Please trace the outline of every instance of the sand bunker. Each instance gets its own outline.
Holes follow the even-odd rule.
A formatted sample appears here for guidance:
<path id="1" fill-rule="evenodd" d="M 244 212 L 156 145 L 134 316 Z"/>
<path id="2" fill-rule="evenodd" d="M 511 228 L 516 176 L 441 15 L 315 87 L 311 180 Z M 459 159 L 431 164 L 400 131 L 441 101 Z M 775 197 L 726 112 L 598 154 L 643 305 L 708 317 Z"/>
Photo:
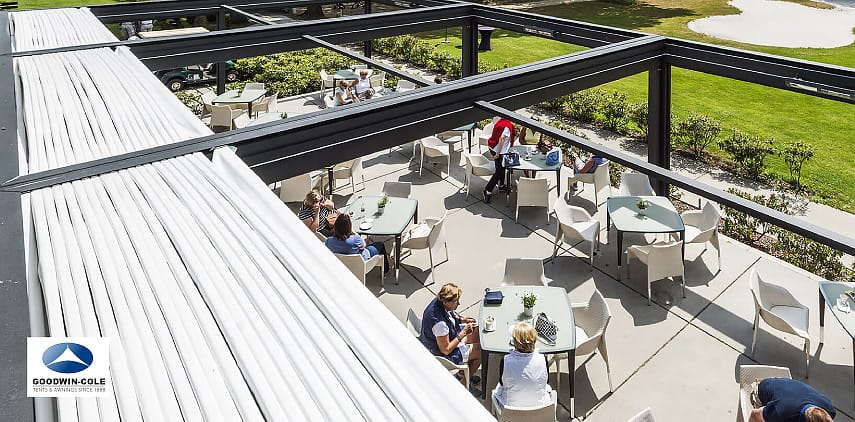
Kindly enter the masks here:
<path id="1" fill-rule="evenodd" d="M 758 45 L 788 47 L 832 48 L 848 45 L 855 42 L 855 35 L 852 30 L 855 25 L 855 9 L 838 7 L 834 9 L 818 9 L 787 2 L 762 0 L 732 0 L 729 4 L 741 10 L 739 15 L 715 16 L 692 21 L 687 25 L 694 31 L 718 38 Z"/>

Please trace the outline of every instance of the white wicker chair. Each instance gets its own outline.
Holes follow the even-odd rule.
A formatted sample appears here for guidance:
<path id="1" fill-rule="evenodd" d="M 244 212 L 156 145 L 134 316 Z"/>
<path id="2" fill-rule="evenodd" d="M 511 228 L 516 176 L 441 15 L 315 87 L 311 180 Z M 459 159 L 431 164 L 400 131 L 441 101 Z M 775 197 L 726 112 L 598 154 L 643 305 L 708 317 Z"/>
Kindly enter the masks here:
<path id="1" fill-rule="evenodd" d="M 760 318 L 773 328 L 803 338 L 805 342 L 804 350 L 806 362 L 805 377 L 809 377 L 810 354 L 809 317 L 809 309 L 798 301 L 788 290 L 780 286 L 764 281 L 757 271 L 752 268 L 749 277 L 750 288 L 755 306 L 754 331 L 751 352 L 752 356 L 754 355 Z"/>
<path id="2" fill-rule="evenodd" d="M 263 108 L 265 112 L 274 113 L 278 113 L 278 93 L 273 94 L 264 98 L 258 109 L 254 108 L 254 111 L 259 111 Z"/>
<path id="3" fill-rule="evenodd" d="M 384 257 L 382 254 L 375 255 L 366 261 L 360 254 L 343 254 L 333 253 L 353 274 L 365 284 L 366 284 L 366 276 L 373 268 L 378 267 L 381 273 L 381 285 L 385 278 L 385 274 L 383 273 Z"/>
<path id="4" fill-rule="evenodd" d="M 718 227 L 721 217 L 717 207 L 708 201 L 700 211 L 688 211 L 681 214 L 682 219 L 685 225 L 685 243 L 701 243 L 705 246 L 704 251 L 706 251 L 706 242 L 709 242 L 717 250 L 718 258 L 719 272 L 721 268 L 721 252 L 718 234 Z"/>
<path id="5" fill-rule="evenodd" d="M 440 244 L 445 247 L 446 261 L 448 260 L 448 253 L 447 244 L 443 228 L 444 221 L 448 214 L 447 209 L 441 218 L 428 217 L 421 223 L 413 227 L 404 236 L 402 243 L 402 248 L 415 249 L 428 249 L 431 272 L 431 284 L 435 282 L 435 267 L 433 255 L 438 252 Z"/>
<path id="6" fill-rule="evenodd" d="M 361 157 L 355 159 L 337 164 L 333 167 L 333 180 L 346 179 L 350 179 L 353 194 L 355 194 L 356 190 L 355 185 L 355 179 L 361 179 L 363 186 L 363 190 L 365 187 L 365 180 Z"/>
<path id="7" fill-rule="evenodd" d="M 569 205 L 559 198 L 556 202 L 554 209 L 558 221 L 554 243 L 554 249 L 552 257 L 553 264 L 558 251 L 560 242 L 585 241 L 590 242 L 590 266 L 592 270 L 595 248 L 599 250 L 600 230 L 600 222 L 589 214 L 584 208 Z"/>
<path id="8" fill-rule="evenodd" d="M 282 181 L 280 189 L 280 199 L 284 202 L 299 202 L 304 200 L 307 193 L 319 186 L 322 179 L 321 173 L 305 173 Z"/>
<path id="9" fill-rule="evenodd" d="M 515 221 L 518 221 L 519 208 L 522 206 L 546 207 L 547 225 L 549 222 L 550 207 L 549 200 L 549 187 L 547 179 L 543 178 L 530 178 L 522 177 L 518 179 L 517 190 L 517 196 L 515 217 Z"/>
<path id="10" fill-rule="evenodd" d="M 233 120 L 246 112 L 242 110 L 234 110 L 230 107 L 226 105 L 211 105 L 211 117 L 210 126 L 211 128 L 220 127 L 226 127 L 230 130 L 234 128 Z"/>
<path id="11" fill-rule="evenodd" d="M 201 100 L 203 104 L 203 111 L 202 115 L 205 116 L 212 114 L 212 102 L 215 97 L 216 99 L 216 94 L 210 91 L 201 95 Z"/>
<path id="12" fill-rule="evenodd" d="M 575 323 L 576 343 L 575 356 L 587 356 L 598 350 L 606 364 L 609 392 L 613 391 L 605 335 L 611 316 L 610 310 L 601 293 L 596 289 L 587 303 L 571 303 L 573 318 Z M 565 354 L 556 354 L 552 356 L 551 362 L 556 362 L 556 390 L 560 392 L 561 361 L 568 359 Z M 570 376 L 575 376 L 575 368 L 569 368 Z"/>
<path id="13" fill-rule="evenodd" d="M 598 193 L 601 190 L 606 187 L 609 189 L 609 197 L 611 194 L 611 186 L 609 172 L 609 162 L 607 159 L 604 163 L 598 166 L 593 173 L 583 173 L 573 174 L 576 172 L 572 169 L 569 169 L 571 174 L 568 178 L 568 188 L 573 184 L 571 183 L 579 182 L 586 184 L 593 184 L 594 186 L 595 205 L 599 206 Z M 569 188 L 567 192 L 571 192 Z"/>
<path id="14" fill-rule="evenodd" d="M 328 75 L 326 71 L 323 69 L 319 71 L 320 78 L 321 84 L 320 82 L 321 95 L 322 99 L 324 96 L 325 98 L 326 88 L 331 88 L 331 89 L 335 87 L 335 82 L 332 75 Z"/>
<path id="15" fill-rule="evenodd" d="M 483 129 L 475 129 L 478 137 L 479 153 L 482 151 L 480 146 L 488 146 L 488 142 L 490 137 L 492 136 L 492 132 L 494 127 L 494 123 L 499 119 L 495 117 L 492 122 L 485 125 Z"/>
<path id="16" fill-rule="evenodd" d="M 465 161 L 465 184 L 467 193 L 471 192 L 471 184 L 473 176 L 492 176 L 495 172 L 495 163 L 483 155 L 479 154 L 472 154 L 464 153 Z"/>
<path id="17" fill-rule="evenodd" d="M 621 195 L 636 196 L 653 196 L 656 194 L 650 184 L 649 178 L 647 175 L 639 173 L 621 173 L 620 188 L 619 190 Z"/>
<path id="18" fill-rule="evenodd" d="M 394 197 L 409 198 L 411 193 L 412 186 L 412 182 L 386 181 L 384 183 L 382 192 L 390 197 Z"/>
<path id="19" fill-rule="evenodd" d="M 447 157 L 447 166 L 449 177 L 450 175 L 450 150 L 449 145 L 445 144 L 438 138 L 434 136 L 429 136 L 417 141 L 421 147 L 421 155 L 419 171 L 419 177 L 422 173 L 425 156 L 430 157 Z"/>
<path id="20" fill-rule="evenodd" d="M 468 386 L 470 382 L 470 371 L 467 363 L 465 363 L 458 365 L 440 356 L 435 356 L 442 366 L 452 374 L 460 372 L 463 374 L 463 379 L 466 385 Z M 408 327 L 415 337 L 419 339 L 422 323 L 421 318 L 411 309 L 408 310 L 407 319 Z"/>
<path id="21" fill-rule="evenodd" d="M 634 245 L 628 248 L 627 253 L 627 276 L 629 279 L 630 262 L 630 258 L 634 257 L 647 265 L 647 277 L 648 305 L 651 305 L 651 293 L 650 286 L 652 282 L 663 278 L 680 276 L 683 290 L 683 296 L 685 299 L 685 276 L 683 259 L 682 254 L 682 241 L 666 243 L 656 243 L 649 245 Z"/>
<path id="22" fill-rule="evenodd" d="M 768 378 L 792 378 L 789 368 L 772 366 L 756 365 L 740 365 L 739 384 L 740 384 L 739 399 L 739 408 L 738 421 L 748 422 L 751 412 L 754 408 L 750 399 L 752 385 L 757 379 L 762 380 Z"/>
<path id="23" fill-rule="evenodd" d="M 263 83 L 258 83 L 250 82 L 245 84 L 244 89 L 245 90 L 264 90 L 265 88 L 265 84 Z"/>
<path id="24" fill-rule="evenodd" d="M 402 92 L 412 90 L 414 90 L 416 87 L 415 83 L 404 79 L 399 79 L 396 87 L 396 91 L 398 92 Z"/>
<path id="25" fill-rule="evenodd" d="M 627 420 L 627 422 L 655 422 L 655 419 L 651 409 L 649 407 Z"/>
<path id="26" fill-rule="evenodd" d="M 551 279 L 545 277 L 545 274 L 542 260 L 538 258 L 507 258 L 506 261 L 504 275 L 501 286 L 523 286 L 527 285 L 534 286 L 547 286 Z"/>
<path id="27" fill-rule="evenodd" d="M 552 396 L 553 398 L 552 403 L 542 406 L 525 407 L 501 406 L 496 397 L 496 391 L 494 390 L 491 396 L 492 406 L 492 412 L 496 415 L 499 422 L 556 422 L 557 394 L 553 391 Z"/>
<path id="28" fill-rule="evenodd" d="M 245 113 L 241 113 L 233 119 L 233 123 L 234 129 L 241 129 L 247 127 L 251 121 L 250 116 Z"/>

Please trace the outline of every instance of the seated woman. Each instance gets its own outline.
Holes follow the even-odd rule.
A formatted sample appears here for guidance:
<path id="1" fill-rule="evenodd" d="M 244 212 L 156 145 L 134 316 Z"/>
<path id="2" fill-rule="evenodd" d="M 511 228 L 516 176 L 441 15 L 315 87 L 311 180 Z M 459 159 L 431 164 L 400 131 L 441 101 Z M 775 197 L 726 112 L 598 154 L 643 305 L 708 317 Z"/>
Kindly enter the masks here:
<path id="1" fill-rule="evenodd" d="M 605 158 L 597 156 L 591 156 L 587 161 L 583 162 L 575 157 L 571 157 L 571 159 L 574 163 L 573 168 L 574 174 L 585 173 L 594 173 L 597 167 L 603 164 L 608 160 Z M 571 187 L 572 190 L 577 190 L 577 183 L 574 182 Z"/>
<path id="2" fill-rule="evenodd" d="M 326 237 L 332 236 L 332 227 L 329 221 L 335 218 L 338 213 L 335 208 L 334 203 L 329 199 L 323 197 L 318 190 L 314 189 L 307 194 L 297 215 L 300 220 L 313 231 L 319 232 Z"/>
<path id="3" fill-rule="evenodd" d="M 535 145 L 542 140 L 543 134 L 538 132 L 534 129 L 523 126 L 520 133 L 519 139 L 521 144 L 526 145 Z"/>
<path id="4" fill-rule="evenodd" d="M 454 284 L 448 283 L 443 285 L 436 297 L 428 305 L 424 310 L 420 336 L 420 340 L 433 355 L 443 357 L 457 364 L 468 363 L 470 374 L 474 374 L 480 366 L 481 355 L 475 318 L 458 316 L 455 310 L 459 307 L 462 290 Z"/>
<path id="5" fill-rule="evenodd" d="M 357 101 L 355 95 L 352 95 L 348 82 L 344 80 L 340 80 L 338 86 L 334 92 L 334 106 L 339 106 L 353 103 L 353 102 Z"/>
<path id="6" fill-rule="evenodd" d="M 324 244 L 333 252 L 340 254 L 360 254 L 365 261 L 378 254 L 383 254 L 384 258 L 384 273 L 388 273 L 389 269 L 388 258 L 386 254 L 385 247 L 382 242 L 376 242 L 367 246 L 361 236 L 353 232 L 351 219 L 348 214 L 340 214 L 333 225 L 333 232 L 332 236 L 328 237 Z"/>
<path id="7" fill-rule="evenodd" d="M 555 399 L 551 387 L 547 384 L 548 378 L 548 368 L 545 356 L 534 350 L 537 337 L 537 332 L 533 326 L 525 322 L 518 322 L 514 328 L 512 333 L 514 348 L 509 354 L 504 357 L 500 365 L 500 384 L 494 392 L 499 406 L 527 407 L 542 406 L 552 403 Z"/>

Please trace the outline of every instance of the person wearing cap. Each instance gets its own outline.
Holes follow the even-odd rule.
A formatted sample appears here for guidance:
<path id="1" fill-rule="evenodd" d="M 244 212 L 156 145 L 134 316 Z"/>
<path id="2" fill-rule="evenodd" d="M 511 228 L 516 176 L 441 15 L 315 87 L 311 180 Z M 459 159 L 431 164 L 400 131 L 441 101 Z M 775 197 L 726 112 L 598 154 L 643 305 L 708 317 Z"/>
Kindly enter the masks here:
<path id="1" fill-rule="evenodd" d="M 356 80 L 351 83 L 352 88 L 353 87 L 357 97 L 361 99 L 369 99 L 373 96 L 375 92 L 371 86 L 369 77 L 367 69 L 360 69 L 359 76 Z"/>

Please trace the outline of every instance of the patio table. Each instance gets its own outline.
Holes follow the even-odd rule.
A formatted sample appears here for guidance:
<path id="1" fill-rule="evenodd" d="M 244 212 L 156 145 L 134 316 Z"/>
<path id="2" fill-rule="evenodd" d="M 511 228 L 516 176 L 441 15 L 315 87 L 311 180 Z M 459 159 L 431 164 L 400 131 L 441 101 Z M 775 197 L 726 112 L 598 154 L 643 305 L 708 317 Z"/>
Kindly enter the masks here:
<path id="1" fill-rule="evenodd" d="M 614 196 L 607 199 L 607 231 L 611 231 L 611 225 L 614 224 L 617 234 L 617 260 L 618 270 L 620 270 L 623 252 L 623 236 L 625 232 L 636 233 L 680 233 L 680 239 L 684 241 L 685 227 L 681 217 L 668 198 L 659 196 Z M 639 199 L 644 199 L 650 203 L 645 216 L 638 215 L 639 210 L 636 204 Z M 685 243 L 682 249 L 683 256 L 685 256 Z"/>
<path id="2" fill-rule="evenodd" d="M 575 324 L 571 305 L 565 288 L 540 286 L 505 286 L 492 289 L 500 291 L 505 295 L 501 305 L 484 304 L 482 299 L 479 311 L 480 345 L 482 352 L 482 374 L 481 381 L 482 399 L 486 397 L 486 386 L 490 353 L 508 354 L 513 348 L 511 331 L 513 326 L 519 322 L 524 321 L 534 325 L 537 315 L 542 312 L 555 322 L 557 327 L 557 336 L 555 344 L 550 344 L 539 336 L 536 345 L 536 350 L 543 354 L 567 353 L 570 364 L 569 391 L 571 401 L 574 396 L 574 378 L 576 340 L 575 335 Z M 538 295 L 531 317 L 525 316 L 521 296 L 525 291 L 530 291 Z M 484 331 L 486 316 L 493 316 L 495 330 L 490 332 Z"/>
<path id="3" fill-rule="evenodd" d="M 470 123 L 450 130 L 451 132 L 455 132 L 466 133 L 467 136 L 468 148 L 469 153 L 471 153 L 473 132 L 476 126 L 476 123 Z"/>
<path id="4" fill-rule="evenodd" d="M 354 80 L 358 79 L 358 74 L 352 70 L 348 69 L 342 69 L 333 74 L 333 78 L 335 79 Z"/>
<path id="5" fill-rule="evenodd" d="M 546 165 L 546 155 L 535 150 L 531 155 L 530 161 L 525 159 L 526 154 L 529 150 L 527 145 L 517 145 L 510 148 L 511 151 L 516 151 L 520 156 L 520 166 L 506 167 L 507 179 L 507 186 L 511 186 L 511 182 L 513 179 L 513 171 L 517 170 L 532 171 L 553 171 L 556 173 L 557 193 L 559 198 L 561 197 L 560 182 L 561 181 L 560 172 L 563 160 L 560 149 L 554 147 L 551 151 L 559 151 L 559 158 L 557 163 L 553 165 Z M 508 190 L 508 195 L 511 193 Z"/>
<path id="6" fill-rule="evenodd" d="M 855 284 L 838 282 L 822 281 L 818 283 L 819 297 L 819 306 L 820 344 L 824 343 L 824 324 L 826 305 L 830 308 L 831 312 L 852 339 L 853 345 L 853 361 L 855 364 L 855 303 L 848 298 L 851 309 L 849 312 L 843 312 L 836 307 L 836 301 L 840 294 L 849 289 L 855 288 Z"/>
<path id="7" fill-rule="evenodd" d="M 259 90 L 245 89 L 242 91 L 230 90 L 216 97 L 212 100 L 212 104 L 237 104 L 246 103 L 249 115 L 252 116 L 252 104 L 263 96 L 268 92 L 265 90 Z"/>
<path id="8" fill-rule="evenodd" d="M 401 250 L 401 239 L 403 231 L 407 228 L 411 220 L 415 223 L 417 221 L 418 201 L 410 198 L 389 197 L 385 210 L 382 214 L 378 213 L 378 203 L 383 196 L 359 196 L 341 212 L 348 212 L 353 211 L 352 221 L 353 225 L 353 230 L 362 235 L 389 236 L 395 236 L 395 263 L 394 263 L 396 283 L 397 284 Z M 370 229 L 360 229 L 360 225 L 368 218 L 373 219 Z"/>
<path id="9" fill-rule="evenodd" d="M 281 116 L 282 113 L 274 112 L 269 112 L 261 114 L 256 118 L 254 119 L 246 126 L 254 126 L 266 123 L 277 121 L 282 119 Z"/>

